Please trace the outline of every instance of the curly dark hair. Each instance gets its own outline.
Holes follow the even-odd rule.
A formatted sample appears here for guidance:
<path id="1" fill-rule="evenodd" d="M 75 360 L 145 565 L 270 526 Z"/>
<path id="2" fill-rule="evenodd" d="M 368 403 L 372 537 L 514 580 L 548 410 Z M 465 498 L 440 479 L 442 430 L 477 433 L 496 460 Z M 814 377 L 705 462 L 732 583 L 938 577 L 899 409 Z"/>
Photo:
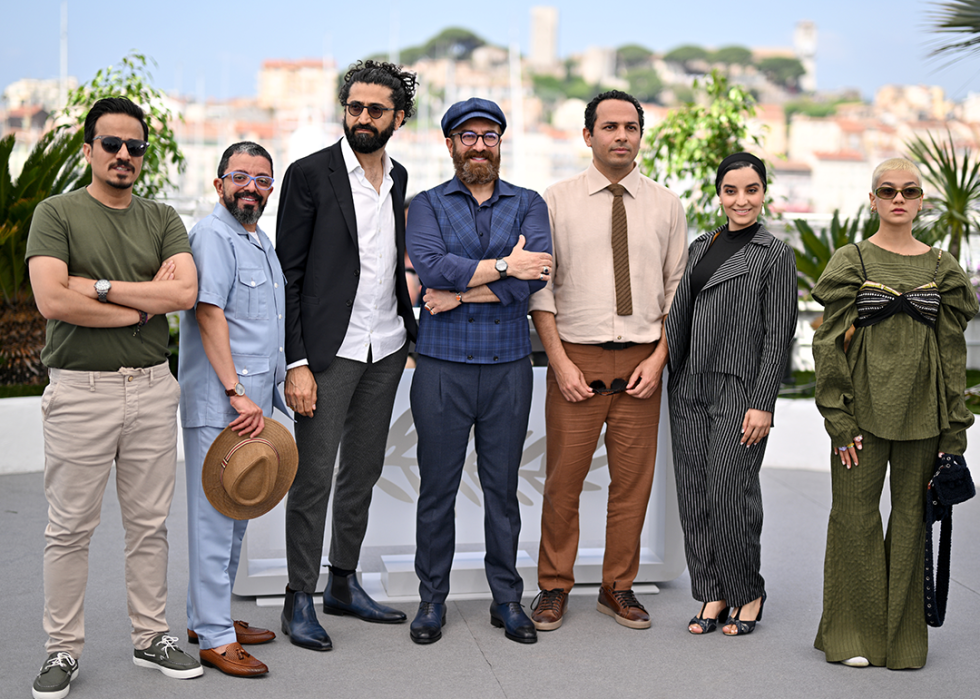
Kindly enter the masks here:
<path id="1" fill-rule="evenodd" d="M 617 90 L 612 90 L 599 94 L 590 101 L 585 110 L 585 126 L 588 130 L 590 134 L 593 134 L 596 120 L 596 114 L 599 103 L 606 100 L 619 100 L 631 103 L 637 109 L 640 131 L 641 135 L 644 127 L 644 111 L 638 100 L 633 96 L 625 92 Z"/>
<path id="2" fill-rule="evenodd" d="M 405 122 L 415 114 L 414 98 L 417 86 L 417 79 L 415 74 L 408 71 L 401 70 L 399 66 L 386 62 L 367 60 L 352 65 L 344 77 L 344 81 L 339 93 L 339 99 L 342 104 L 347 101 L 351 87 L 355 83 L 361 83 L 381 85 L 390 89 L 395 110 L 404 111 Z"/>

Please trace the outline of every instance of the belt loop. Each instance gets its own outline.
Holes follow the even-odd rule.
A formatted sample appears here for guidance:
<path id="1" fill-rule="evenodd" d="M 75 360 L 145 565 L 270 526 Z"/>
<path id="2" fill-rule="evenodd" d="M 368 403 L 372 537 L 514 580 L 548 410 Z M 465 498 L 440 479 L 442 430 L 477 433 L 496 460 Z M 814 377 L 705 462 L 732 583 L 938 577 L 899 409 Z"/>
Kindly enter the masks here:
<path id="1" fill-rule="evenodd" d="M 149 379 L 148 383 L 149 387 L 153 386 L 154 379 L 156 367 L 152 365 L 149 369 Z"/>
<path id="2" fill-rule="evenodd" d="M 96 392 L 95 379 L 95 372 L 89 372 L 89 376 L 90 392 Z"/>

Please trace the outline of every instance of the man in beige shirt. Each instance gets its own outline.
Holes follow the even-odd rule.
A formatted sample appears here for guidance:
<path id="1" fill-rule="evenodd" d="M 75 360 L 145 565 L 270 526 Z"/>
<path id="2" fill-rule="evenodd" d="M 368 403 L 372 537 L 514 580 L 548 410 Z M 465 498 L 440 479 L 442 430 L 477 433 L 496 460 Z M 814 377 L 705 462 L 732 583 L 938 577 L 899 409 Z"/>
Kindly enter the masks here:
<path id="1" fill-rule="evenodd" d="M 661 341 L 662 325 L 687 262 L 686 215 L 677 196 L 639 172 L 636 164 L 643 128 L 643 110 L 636 99 L 622 91 L 609 91 L 595 97 L 586 108 L 583 137 L 593 153 L 593 163 L 583 172 L 546 190 L 554 247 L 554 271 L 546 288 L 531 297 L 530 312 L 549 359 L 546 405 L 547 454 L 538 569 L 539 593 L 531 617 L 539 631 L 558 629 L 567 608 L 579 538 L 579 500 L 603 424 L 610 476 L 602 580 L 597 609 L 629 628 L 649 628 L 650 618 L 631 590 L 639 566 L 640 540 L 654 473 L 661 397 L 661 375 L 667 360 L 667 345 Z"/>

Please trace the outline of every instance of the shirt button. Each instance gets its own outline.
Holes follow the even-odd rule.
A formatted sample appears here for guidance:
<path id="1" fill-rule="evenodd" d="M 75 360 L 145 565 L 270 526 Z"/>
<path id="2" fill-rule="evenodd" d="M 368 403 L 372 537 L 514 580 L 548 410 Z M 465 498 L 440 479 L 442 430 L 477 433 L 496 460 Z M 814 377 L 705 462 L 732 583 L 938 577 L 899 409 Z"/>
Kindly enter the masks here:
<path id="1" fill-rule="evenodd" d="M 253 287 L 257 286 L 256 285 L 256 282 L 254 280 L 249 284 Z"/>
<path id="2" fill-rule="evenodd" d="M 467 358 L 468 360 L 472 360 L 473 359 L 473 355 L 468 355 Z"/>
<path id="3" fill-rule="evenodd" d="M 243 369 L 242 372 L 243 375 L 247 375 L 248 374 L 248 370 L 247 369 Z"/>
<path id="4" fill-rule="evenodd" d="M 469 318 L 468 322 L 472 323 L 475 322 L 475 319 L 471 317 L 472 318 Z"/>
<path id="5" fill-rule="evenodd" d="M 274 283 L 274 288 L 278 288 L 279 284 L 278 286 L 278 283 Z"/>
<path id="6" fill-rule="evenodd" d="M 283 315 L 282 317 L 282 314 L 279 314 L 278 317 L 278 319 L 282 319 Z"/>
<path id="7" fill-rule="evenodd" d="M 617 336 L 617 339 L 620 340 L 622 339 L 622 336 Z"/>
<path id="8" fill-rule="evenodd" d="M 283 352 L 283 348 L 281 346 L 279 349 L 280 352 Z"/>
<path id="9" fill-rule="evenodd" d="M 130 375 L 127 379 L 128 382 L 132 382 L 133 381 L 133 377 L 131 376 Z"/>
<path id="10" fill-rule="evenodd" d="M 499 319 L 495 319 L 494 323 L 497 325 L 501 324 Z"/>

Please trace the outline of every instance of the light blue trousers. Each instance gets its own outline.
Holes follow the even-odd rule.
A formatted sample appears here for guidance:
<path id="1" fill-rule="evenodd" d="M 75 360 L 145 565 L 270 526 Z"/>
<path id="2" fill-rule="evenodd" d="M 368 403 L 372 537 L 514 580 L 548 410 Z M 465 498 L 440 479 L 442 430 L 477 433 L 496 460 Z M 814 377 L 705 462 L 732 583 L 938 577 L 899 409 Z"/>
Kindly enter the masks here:
<path id="1" fill-rule="evenodd" d="M 204 494 L 201 478 L 203 463 L 208 450 L 223 428 L 209 427 L 183 428 L 183 436 L 186 473 L 189 552 L 189 577 L 187 599 L 187 627 L 198 634 L 201 649 L 208 649 L 235 642 L 236 638 L 230 607 L 232 589 L 239 564 L 241 547 L 248 521 L 229 518 L 215 509 Z"/>

